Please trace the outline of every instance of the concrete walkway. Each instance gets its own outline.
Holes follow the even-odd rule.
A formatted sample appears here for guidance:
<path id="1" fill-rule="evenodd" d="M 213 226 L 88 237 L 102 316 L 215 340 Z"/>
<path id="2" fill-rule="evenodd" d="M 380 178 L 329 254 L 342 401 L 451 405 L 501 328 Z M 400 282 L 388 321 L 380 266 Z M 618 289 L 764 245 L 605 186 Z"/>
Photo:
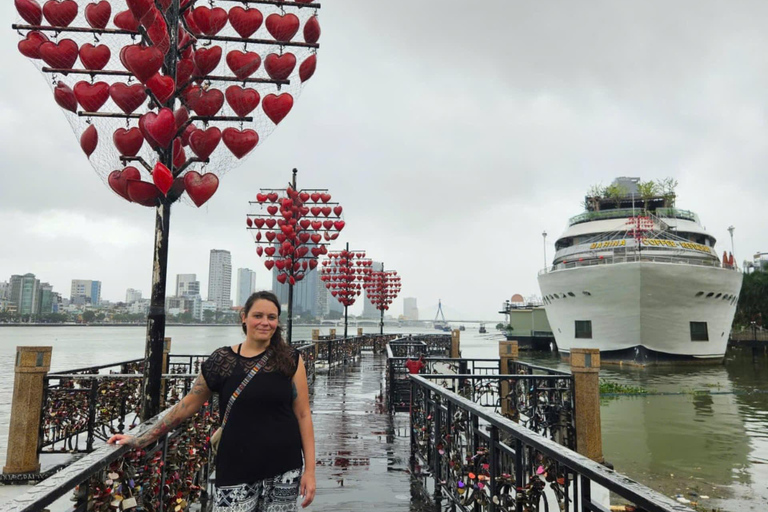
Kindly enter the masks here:
<path id="1" fill-rule="evenodd" d="M 364 510 L 421 512 L 431 509 L 429 503 L 421 502 L 416 492 L 411 493 L 411 478 L 408 466 L 410 437 L 408 415 L 401 413 L 390 417 L 383 399 L 386 356 L 365 353 L 359 363 L 327 373 L 317 373 L 311 402 L 315 432 L 317 459 L 317 493 L 314 504 L 305 510 L 314 512 L 325 511 L 360 511 Z"/>

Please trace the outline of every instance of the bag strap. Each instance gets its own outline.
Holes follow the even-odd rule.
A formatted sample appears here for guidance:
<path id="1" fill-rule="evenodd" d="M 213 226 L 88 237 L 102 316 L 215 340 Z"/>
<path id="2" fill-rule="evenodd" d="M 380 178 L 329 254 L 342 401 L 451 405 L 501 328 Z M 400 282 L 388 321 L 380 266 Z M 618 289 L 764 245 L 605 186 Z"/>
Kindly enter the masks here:
<path id="1" fill-rule="evenodd" d="M 226 423 L 233 405 L 238 396 L 239 396 L 250 381 L 266 364 L 269 358 L 269 352 L 266 352 L 253 368 L 249 372 L 237 388 L 230 397 L 221 426 L 222 430 Z M 238 346 L 238 356 L 240 353 L 241 345 Z"/>

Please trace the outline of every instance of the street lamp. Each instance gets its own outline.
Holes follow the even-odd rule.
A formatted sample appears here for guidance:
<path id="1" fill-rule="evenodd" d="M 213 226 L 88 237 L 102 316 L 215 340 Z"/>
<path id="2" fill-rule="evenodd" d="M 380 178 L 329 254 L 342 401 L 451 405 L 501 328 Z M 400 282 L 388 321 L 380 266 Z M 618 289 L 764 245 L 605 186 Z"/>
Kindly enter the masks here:
<path id="1" fill-rule="evenodd" d="M 543 239 L 544 259 L 544 269 L 546 270 L 548 265 L 547 263 L 546 246 L 546 242 L 547 232 L 543 230 L 542 235 Z"/>
<path id="2" fill-rule="evenodd" d="M 736 228 L 732 225 L 727 228 L 727 229 L 730 235 L 732 248 L 731 253 L 734 257 L 734 261 L 736 261 L 734 248 L 733 233 Z"/>

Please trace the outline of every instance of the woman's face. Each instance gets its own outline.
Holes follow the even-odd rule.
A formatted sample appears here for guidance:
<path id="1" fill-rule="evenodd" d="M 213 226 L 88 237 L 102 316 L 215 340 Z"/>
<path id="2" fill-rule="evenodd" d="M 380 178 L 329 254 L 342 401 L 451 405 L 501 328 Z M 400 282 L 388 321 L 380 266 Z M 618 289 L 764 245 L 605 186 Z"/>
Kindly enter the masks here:
<path id="1" fill-rule="evenodd" d="M 278 310 L 275 304 L 268 300 L 264 299 L 260 299 L 255 301 L 249 311 L 243 317 L 243 321 L 246 325 L 247 337 L 256 341 L 270 341 L 277 327 L 279 322 Z"/>

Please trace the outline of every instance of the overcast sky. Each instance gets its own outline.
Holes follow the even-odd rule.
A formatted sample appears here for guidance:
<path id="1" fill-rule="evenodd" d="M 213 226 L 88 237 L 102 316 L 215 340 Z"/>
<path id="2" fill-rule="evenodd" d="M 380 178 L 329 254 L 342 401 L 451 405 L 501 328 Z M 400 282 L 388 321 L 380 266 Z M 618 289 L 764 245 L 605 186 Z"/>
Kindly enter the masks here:
<path id="1" fill-rule="evenodd" d="M 740 262 L 758 251 L 768 251 L 767 219 L 768 149 L 768 2 L 682 0 L 485 2 L 326 0 L 321 11 L 322 36 L 316 75 L 308 82 L 293 111 L 245 163 L 223 177 L 218 193 L 200 209 L 178 203 L 171 214 L 169 294 L 178 273 L 196 273 L 206 291 L 210 248 L 231 250 L 234 268 L 255 268 L 259 287 L 271 287 L 271 278 L 256 254 L 243 220 L 259 188 L 282 186 L 297 166 L 301 187 L 327 187 L 344 208 L 347 226 L 332 250 L 347 242 L 402 275 L 402 297 L 417 297 L 422 318 L 433 318 L 438 298 L 453 316 L 496 320 L 501 303 L 515 293 L 538 296 L 537 273 L 544 265 L 542 231 L 547 230 L 547 259 L 570 216 L 580 213 L 583 197 L 591 184 L 608 184 L 617 176 L 636 176 L 646 180 L 671 176 L 679 181 L 677 206 L 697 212 L 708 230 L 718 239 L 717 251 L 731 250 L 727 226 L 734 225 L 735 255 Z M 126 202 L 105 186 L 89 165 L 41 73 L 16 50 L 18 35 L 8 26 L 17 16 L 12 2 L 2 2 L 0 118 L 2 180 L 0 184 L 0 282 L 12 274 L 32 272 L 67 297 L 71 279 L 100 279 L 105 300 L 124 300 L 126 287 L 150 292 L 154 210 Z M 402 314 L 402 300 L 397 300 L 391 311 Z"/>

